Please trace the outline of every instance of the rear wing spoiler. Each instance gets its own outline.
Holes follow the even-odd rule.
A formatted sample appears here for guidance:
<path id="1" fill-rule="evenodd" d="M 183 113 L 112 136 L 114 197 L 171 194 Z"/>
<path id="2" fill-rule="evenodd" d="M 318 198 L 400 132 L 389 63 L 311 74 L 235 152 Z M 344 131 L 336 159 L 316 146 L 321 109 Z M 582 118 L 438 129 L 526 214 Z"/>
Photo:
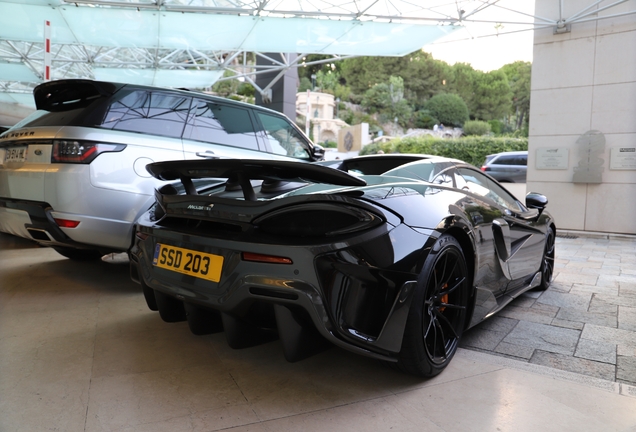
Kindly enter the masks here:
<path id="1" fill-rule="evenodd" d="M 104 82 L 80 79 L 73 79 L 71 80 L 61 80 L 46 82 L 35 87 L 33 92 L 37 110 L 46 110 L 51 112 L 68 110 L 73 107 L 85 106 L 92 100 L 101 96 L 109 96 L 125 85 Z"/>
<path id="2" fill-rule="evenodd" d="M 187 194 L 192 195 L 198 194 L 191 179 L 212 178 L 227 179 L 226 185 L 239 185 L 242 189 L 245 200 L 252 201 L 257 200 L 250 180 L 260 180 L 271 183 L 282 182 L 320 183 L 353 187 L 366 186 L 366 181 L 345 172 L 332 168 L 305 162 L 243 159 L 216 159 L 208 160 L 170 161 L 152 163 L 146 166 L 147 171 L 154 177 L 160 180 L 180 180 L 184 186 Z"/>

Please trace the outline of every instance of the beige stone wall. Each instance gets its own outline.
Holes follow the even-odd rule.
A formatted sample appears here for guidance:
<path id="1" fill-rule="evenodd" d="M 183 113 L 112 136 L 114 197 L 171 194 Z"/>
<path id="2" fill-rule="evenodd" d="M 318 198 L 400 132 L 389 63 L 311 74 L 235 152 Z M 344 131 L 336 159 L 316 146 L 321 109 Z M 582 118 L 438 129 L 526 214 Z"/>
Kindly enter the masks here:
<path id="1" fill-rule="evenodd" d="M 535 31 L 531 98 L 528 173 L 527 190 L 541 192 L 549 197 L 549 211 L 555 216 L 558 228 L 591 231 L 636 234 L 636 170 L 611 169 L 610 160 L 612 148 L 628 148 L 636 146 L 636 14 L 571 25 L 570 33 L 554 34 L 552 27 Z M 589 131 L 598 131 L 605 137 L 605 147 L 600 156 L 601 183 L 573 183 L 575 168 L 586 162 L 580 151 L 581 136 Z M 544 148 L 568 149 L 567 169 L 538 169 L 542 164 L 536 150 Z M 559 17 L 559 2 L 552 0 L 536 0 L 536 16 Z M 590 5 L 589 0 L 569 0 L 564 3 L 564 17 L 570 16 Z M 634 9 L 634 0 L 601 12 L 598 15 L 614 15 Z"/>

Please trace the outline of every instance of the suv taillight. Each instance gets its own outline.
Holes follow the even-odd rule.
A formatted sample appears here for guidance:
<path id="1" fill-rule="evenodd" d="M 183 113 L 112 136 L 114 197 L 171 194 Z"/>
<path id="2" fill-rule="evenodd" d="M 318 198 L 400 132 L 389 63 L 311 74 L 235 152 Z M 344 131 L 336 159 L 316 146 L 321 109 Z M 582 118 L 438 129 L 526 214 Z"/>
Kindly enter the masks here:
<path id="1" fill-rule="evenodd" d="M 51 159 L 51 163 L 69 163 L 88 164 L 100 154 L 106 152 L 118 152 L 123 150 L 127 146 L 120 144 L 114 144 L 98 143 L 75 140 L 55 140 L 53 143 L 53 149 Z"/>
<path id="2" fill-rule="evenodd" d="M 480 167 L 481 171 L 485 172 L 490 170 L 490 167 L 489 167 L 485 165 L 484 164 L 481 168 Z"/>

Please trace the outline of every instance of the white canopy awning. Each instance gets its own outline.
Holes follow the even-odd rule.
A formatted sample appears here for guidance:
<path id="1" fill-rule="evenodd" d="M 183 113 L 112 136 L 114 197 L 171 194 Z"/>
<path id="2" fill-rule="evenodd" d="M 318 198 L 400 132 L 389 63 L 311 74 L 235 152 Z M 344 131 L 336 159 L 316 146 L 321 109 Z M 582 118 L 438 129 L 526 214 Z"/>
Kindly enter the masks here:
<path id="1" fill-rule="evenodd" d="M 550 16 L 537 16 L 527 8 L 529 0 L 355 0 L 6 0 L 0 0 L 0 94 L 7 94 L 0 101 L 15 100 L 14 93 L 30 93 L 33 87 L 44 80 L 45 22 L 50 22 L 51 79 L 74 78 L 96 79 L 172 87 L 208 88 L 228 70 L 253 83 L 254 76 L 269 71 L 282 72 L 300 63 L 288 56 L 269 56 L 264 53 L 291 53 L 300 55 L 321 54 L 333 56 L 331 61 L 350 56 L 403 56 L 441 39 L 452 39 L 463 33 L 456 29 L 469 30 L 469 38 L 482 37 L 472 26 L 483 25 L 492 36 L 539 28 L 552 27 L 563 33 L 574 23 L 636 13 L 629 5 L 633 0 L 589 0 L 589 6 L 571 13 L 564 6 L 565 0 L 555 0 L 555 12 Z M 247 53 L 254 53 L 268 60 L 256 65 Z M 495 10 L 496 19 L 488 13 Z"/>

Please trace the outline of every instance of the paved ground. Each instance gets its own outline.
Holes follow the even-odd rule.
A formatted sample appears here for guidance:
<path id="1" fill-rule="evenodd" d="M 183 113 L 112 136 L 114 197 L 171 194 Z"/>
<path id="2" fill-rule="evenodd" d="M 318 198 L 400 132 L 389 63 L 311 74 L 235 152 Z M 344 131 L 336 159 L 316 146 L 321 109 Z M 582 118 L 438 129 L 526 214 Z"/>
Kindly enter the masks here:
<path id="1" fill-rule="evenodd" d="M 565 233 L 566 237 L 557 237 L 555 278 L 550 288 L 546 292 L 531 291 L 521 296 L 492 318 L 467 332 L 462 342 L 464 348 L 487 352 L 536 364 L 621 383 L 636 385 L 636 237 L 630 236 L 601 236 L 592 239 L 587 235 L 573 238 L 575 233 Z"/>
<path id="2" fill-rule="evenodd" d="M 224 333 L 201 336 L 191 335 L 186 322 L 167 323 L 147 308 L 138 284 L 131 282 L 126 261 L 76 263 L 26 240 L 0 233 L 0 432 L 208 432 L 220 430 L 235 432 L 322 432 L 326 431 L 403 432 L 600 432 L 636 432 L 636 386 L 462 348 L 442 374 L 426 380 L 400 373 L 374 360 L 335 347 L 295 364 L 285 362 L 280 340 L 236 351 L 227 346 Z M 544 338 L 559 347 L 569 340 L 561 334 L 537 333 L 533 324 L 574 332 L 579 349 L 584 339 L 596 343 L 601 332 L 635 335 L 633 331 L 618 328 L 626 309 L 616 304 L 617 322 L 612 326 L 582 323 L 580 330 L 553 326 L 555 315 L 547 324 L 507 317 L 489 323 L 516 323 L 515 327 L 502 333 L 500 339 L 510 338 L 507 346 L 525 347 L 518 339 Z M 566 267 L 590 249 L 620 263 L 623 257 L 633 256 L 634 242 L 607 243 L 560 241 L 560 266 Z M 614 280 L 596 274 L 589 286 L 617 283 L 615 295 L 601 294 L 606 304 L 613 297 L 629 299 L 620 271 Z M 578 283 L 563 281 L 542 296 L 543 301 L 575 294 Z M 541 311 L 553 305 L 528 296 L 534 304 L 517 304 L 515 308 Z M 615 368 L 611 361 L 587 360 Z M 619 353 L 628 345 L 617 339 Z M 551 353 L 549 346 L 533 351 Z M 610 249 L 620 257 L 610 258 Z M 593 343 L 592 348 L 607 346 Z M 560 302 L 559 311 L 567 310 Z"/>

